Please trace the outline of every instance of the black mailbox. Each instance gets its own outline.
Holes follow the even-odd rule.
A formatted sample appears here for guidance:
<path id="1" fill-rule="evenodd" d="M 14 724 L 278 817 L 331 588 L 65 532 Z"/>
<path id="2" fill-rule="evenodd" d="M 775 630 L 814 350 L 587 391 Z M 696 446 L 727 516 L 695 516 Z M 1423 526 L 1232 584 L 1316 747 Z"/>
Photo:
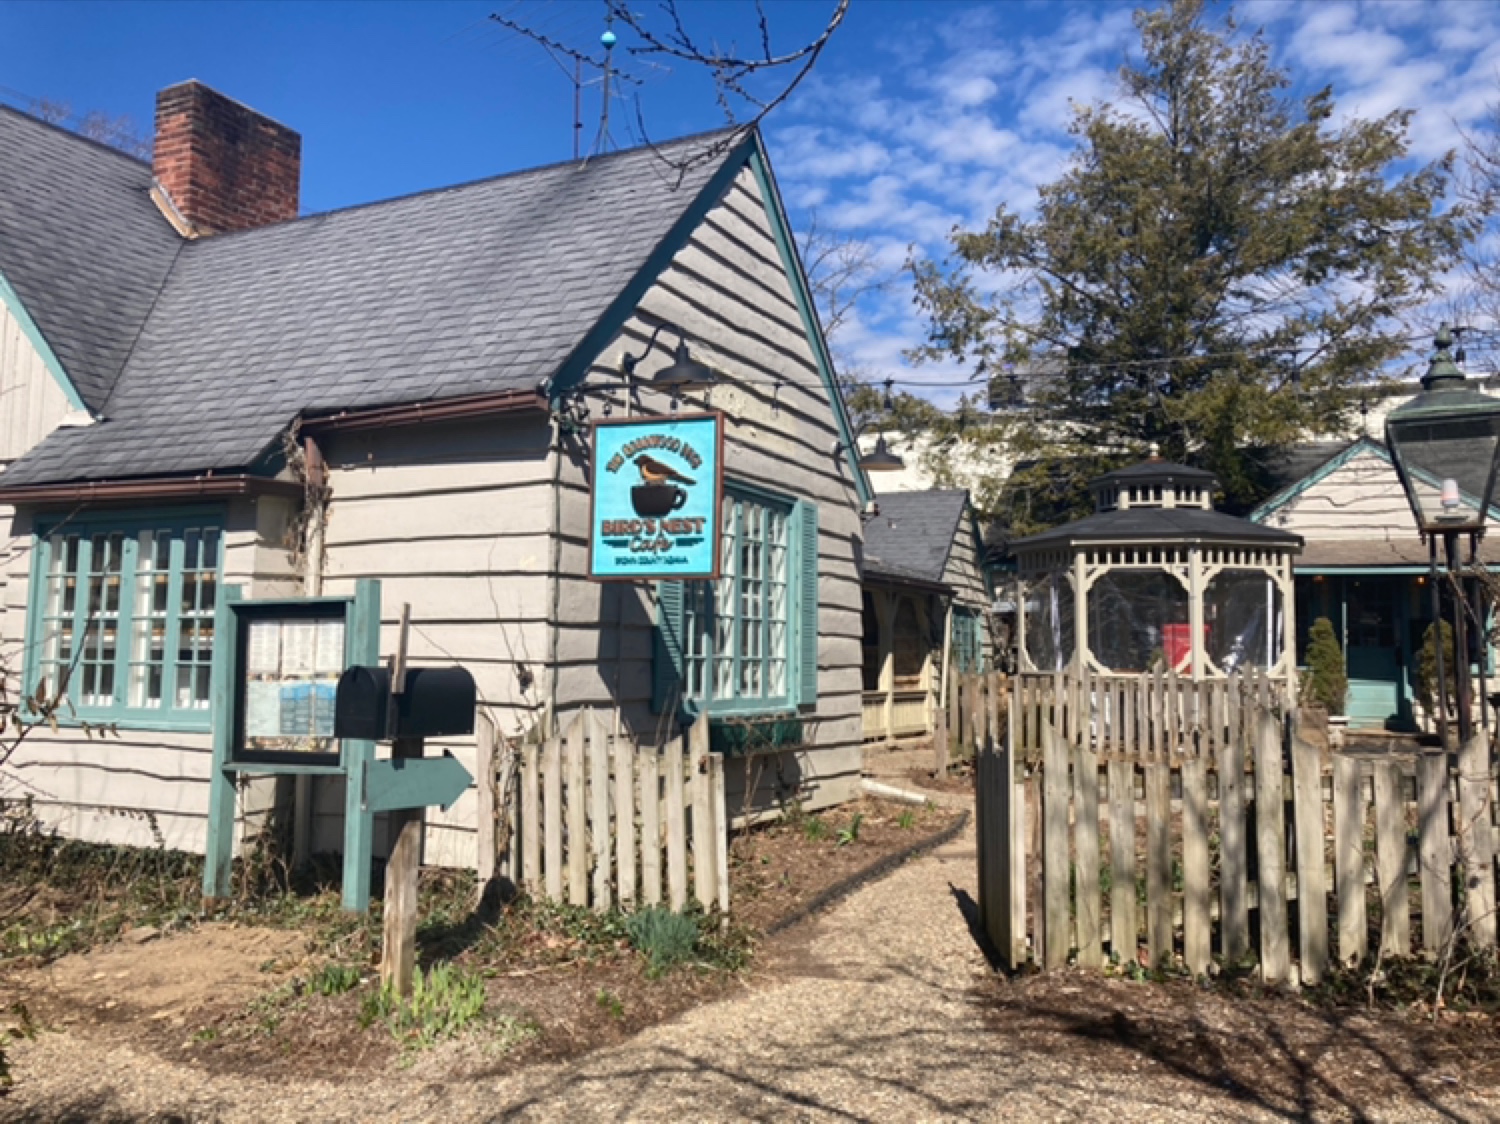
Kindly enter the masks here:
<path id="1" fill-rule="evenodd" d="M 381 741 L 399 738 L 421 738 L 471 734 L 475 728 L 476 690 L 472 675 L 463 667 L 406 669 L 406 691 L 397 699 L 396 730 L 387 728 L 391 697 L 389 668 L 355 666 L 344 671 L 338 682 L 335 706 L 334 737 Z"/>

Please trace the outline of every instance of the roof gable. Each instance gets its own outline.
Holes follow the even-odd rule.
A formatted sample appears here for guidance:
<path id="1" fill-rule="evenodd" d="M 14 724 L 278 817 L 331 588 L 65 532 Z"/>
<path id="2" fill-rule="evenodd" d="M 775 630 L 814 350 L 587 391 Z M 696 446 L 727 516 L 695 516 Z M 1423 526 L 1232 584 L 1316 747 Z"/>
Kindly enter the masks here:
<path id="1" fill-rule="evenodd" d="M 878 502 L 879 511 L 864 521 L 865 563 L 869 570 L 919 578 L 931 582 L 944 582 L 950 552 L 968 506 L 968 493 L 961 489 L 882 493 Z"/>
<path id="2" fill-rule="evenodd" d="M 0 107 L 0 292 L 20 320 L 34 327 L 44 356 L 55 360 L 75 397 L 96 413 L 101 409 L 125 365 L 133 343 L 183 242 L 150 201 L 151 168 L 133 157 L 6 107 Z"/>

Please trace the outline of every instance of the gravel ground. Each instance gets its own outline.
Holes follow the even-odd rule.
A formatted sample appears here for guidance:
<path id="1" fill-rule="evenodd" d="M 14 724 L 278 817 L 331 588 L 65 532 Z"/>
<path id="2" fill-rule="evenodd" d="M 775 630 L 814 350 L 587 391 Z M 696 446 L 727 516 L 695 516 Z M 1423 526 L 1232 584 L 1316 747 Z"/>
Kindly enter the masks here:
<path id="1" fill-rule="evenodd" d="M 1407 1084 L 1408 1096 L 1371 1092 L 1368 1105 L 1343 1093 L 1332 1102 L 1261 1095 L 1240 1083 L 1230 1088 L 1129 1044 L 1094 1040 L 1076 1052 L 1058 1046 L 1056 1037 L 1012 1033 L 996 1018 L 988 969 L 971 938 L 959 905 L 974 888 L 973 828 L 947 846 L 864 889 L 776 949 L 770 973 L 740 996 L 697 1009 L 616 1047 L 564 1064 L 508 1072 L 504 1058 L 493 1059 L 484 1078 L 452 1079 L 458 1066 L 474 1072 L 474 1054 L 438 1052 L 373 1082 L 287 1083 L 216 1077 L 135 1052 L 126 1039 L 81 1041 L 74 1031 L 52 1032 L 14 1047 L 17 1088 L 0 1102 L 0 1120 L 371 1121 L 566 1120 L 805 1120 L 850 1121 L 1118 1119 L 1185 1122 L 1212 1119 L 1500 1120 L 1500 1095 L 1453 1086 L 1433 1089 Z M 1315 1064 L 1309 1064 L 1306 1085 L 1319 1083 Z"/>

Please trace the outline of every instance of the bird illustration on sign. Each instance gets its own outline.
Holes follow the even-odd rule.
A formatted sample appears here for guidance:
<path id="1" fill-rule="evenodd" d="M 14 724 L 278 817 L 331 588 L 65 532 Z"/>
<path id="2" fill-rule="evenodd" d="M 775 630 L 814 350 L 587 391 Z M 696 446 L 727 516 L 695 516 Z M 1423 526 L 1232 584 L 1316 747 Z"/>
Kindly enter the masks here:
<path id="1" fill-rule="evenodd" d="M 695 481 L 679 473 L 667 465 L 649 456 L 642 454 L 633 459 L 640 472 L 643 484 L 663 484 L 670 481 L 693 485 Z"/>
<path id="2" fill-rule="evenodd" d="M 636 455 L 633 461 L 640 473 L 642 483 L 631 489 L 632 505 L 638 515 L 649 517 L 662 516 L 680 508 L 687 501 L 688 493 L 678 483 L 692 487 L 696 481 L 678 472 L 670 466 L 647 455 Z"/>

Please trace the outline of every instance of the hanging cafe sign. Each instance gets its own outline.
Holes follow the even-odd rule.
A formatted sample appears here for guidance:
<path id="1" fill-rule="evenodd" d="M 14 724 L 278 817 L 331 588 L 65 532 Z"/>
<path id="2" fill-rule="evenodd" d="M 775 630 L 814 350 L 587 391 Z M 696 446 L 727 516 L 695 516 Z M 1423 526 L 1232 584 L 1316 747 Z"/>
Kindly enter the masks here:
<path id="1" fill-rule="evenodd" d="M 713 579 L 719 576 L 719 515 L 722 496 L 722 414 L 710 413 L 660 418 L 597 422 L 593 428 L 593 453 L 591 466 L 590 577 L 597 580 Z"/>

